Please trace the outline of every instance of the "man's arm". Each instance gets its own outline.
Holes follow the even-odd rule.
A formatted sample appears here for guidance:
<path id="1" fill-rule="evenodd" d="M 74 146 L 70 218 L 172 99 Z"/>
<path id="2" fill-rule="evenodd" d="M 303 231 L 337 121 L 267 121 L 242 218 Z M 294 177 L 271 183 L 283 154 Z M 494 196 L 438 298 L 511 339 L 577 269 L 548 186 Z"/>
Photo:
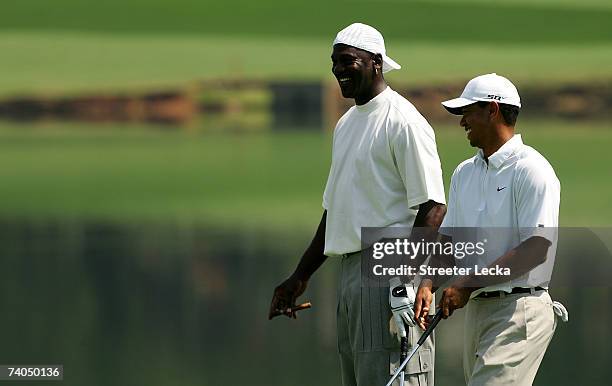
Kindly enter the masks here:
<path id="1" fill-rule="evenodd" d="M 504 276 L 486 275 L 482 276 L 470 275 L 461 278 L 450 287 L 444 290 L 443 297 L 440 302 L 440 306 L 443 310 L 443 318 L 450 317 L 455 309 L 462 308 L 467 302 L 471 294 L 476 290 L 485 287 L 506 282 L 523 275 L 546 261 L 548 249 L 552 243 L 547 239 L 540 236 L 534 236 L 526 240 L 497 259 L 488 266 L 491 267 L 509 268 L 510 272 L 510 276 Z"/>
<path id="2" fill-rule="evenodd" d="M 395 324 L 395 331 L 392 326 L 392 332 L 398 335 L 402 339 L 406 339 L 406 325 L 410 326 L 414 326 L 413 301 L 415 297 L 414 291 L 411 285 L 404 284 L 399 277 L 393 277 L 389 282 L 389 301 Z M 437 232 L 446 212 L 446 206 L 429 199 L 427 202 L 420 204 L 409 239 L 420 244 L 421 240 L 428 242 L 434 241 L 437 237 Z M 419 255 L 411 257 L 410 265 L 415 266 L 420 265 L 428 256 Z"/>
<path id="3" fill-rule="evenodd" d="M 281 284 L 275 288 L 269 312 L 269 319 L 281 315 L 285 315 L 291 318 L 297 318 L 296 313 L 293 309 L 297 298 L 305 291 L 308 282 L 313 273 L 324 263 L 327 258 L 324 254 L 326 219 L 327 211 L 324 211 L 319 225 L 313 239 L 300 260 L 293 274 Z"/>
<path id="4" fill-rule="evenodd" d="M 438 230 L 446 213 L 446 205 L 438 203 L 432 200 L 427 201 L 427 202 L 420 204 L 415 220 L 413 228 L 413 233 L 411 238 L 418 242 L 422 239 L 428 242 L 432 242 L 436 240 L 438 236 Z M 417 266 L 423 263 L 427 257 L 421 255 L 411 261 L 411 265 Z"/>
<path id="5" fill-rule="evenodd" d="M 414 312 L 415 320 L 423 330 L 427 327 L 427 318 L 433 298 L 433 294 L 442 284 L 449 279 L 445 276 L 424 276 L 421 281 L 415 297 Z M 452 268 L 455 264 L 455 260 L 453 254 L 433 254 L 429 260 L 428 267 L 434 268 L 437 273 L 439 268 Z M 452 238 L 446 235 L 439 234 L 436 241 L 442 244 L 447 242 L 451 242 Z"/>
<path id="6" fill-rule="evenodd" d="M 298 279 L 308 281 L 314 272 L 324 263 L 327 258 L 324 254 L 326 223 L 326 219 L 327 211 L 324 211 L 319 225 L 311 243 L 303 255 L 293 275 Z"/>
<path id="7" fill-rule="evenodd" d="M 427 242 L 435 242 L 438 238 L 438 231 L 446 213 L 446 205 L 438 203 L 432 200 L 431 200 L 419 205 L 419 209 L 416 216 L 411 237 L 413 241 L 417 242 L 422 239 Z M 413 266 L 419 266 L 429 257 L 420 254 L 409 263 Z"/>
<path id="8" fill-rule="evenodd" d="M 457 309 L 464 307 L 473 292 L 481 288 L 506 282 L 523 275 L 546 261 L 547 252 L 552 242 L 543 237 L 535 236 L 526 240 L 491 263 L 489 267 L 509 268 L 511 274 L 507 276 L 485 275 L 477 276 L 473 274 L 459 278 L 455 283 L 444 290 L 439 306 L 443 311 L 443 317 L 448 318 Z M 434 278 L 424 278 L 420 284 L 415 303 L 415 318 L 422 328 L 426 327 L 425 319 L 433 294 L 442 283 Z M 430 263 L 430 267 L 452 267 L 454 259 L 447 256 L 436 256 Z"/>
<path id="9" fill-rule="evenodd" d="M 432 200 L 431 200 L 419 205 L 419 209 L 415 218 L 414 227 L 432 227 L 435 233 L 440 226 L 446 212 L 446 205 L 438 203 Z"/>
<path id="10" fill-rule="evenodd" d="M 453 173 L 449 190 L 449 196 L 448 205 L 445 209 L 440 218 L 440 223 L 438 229 L 442 224 L 443 221 L 446 217 L 445 227 L 452 229 L 455 217 L 453 212 L 456 208 L 455 202 L 456 196 L 456 186 L 457 174 L 460 169 L 458 166 Z M 455 266 L 455 257 L 451 254 L 447 254 L 442 253 L 438 254 L 433 254 L 429 261 L 428 266 L 434 268 L 447 268 Z M 447 279 L 447 277 L 425 276 L 421 282 L 421 287 L 424 286 L 431 292 L 435 292 Z M 436 239 L 431 241 L 435 241 L 443 245 L 448 242 L 452 242 L 452 238 L 450 236 L 436 232 Z M 419 306 L 419 303 L 415 303 L 415 306 Z M 429 295 L 431 298 L 431 293 Z"/>

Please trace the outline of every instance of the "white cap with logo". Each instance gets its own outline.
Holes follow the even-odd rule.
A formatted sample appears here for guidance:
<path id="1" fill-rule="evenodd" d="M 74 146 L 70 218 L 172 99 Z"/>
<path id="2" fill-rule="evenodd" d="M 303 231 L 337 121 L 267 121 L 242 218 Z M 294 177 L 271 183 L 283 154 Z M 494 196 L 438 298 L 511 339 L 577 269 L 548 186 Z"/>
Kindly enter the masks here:
<path id="1" fill-rule="evenodd" d="M 334 40 L 333 45 L 340 44 L 344 44 L 376 54 L 381 54 L 383 61 L 383 73 L 396 69 L 400 69 L 402 66 L 387 56 L 385 46 L 384 39 L 381 33 L 374 28 L 368 25 L 360 23 L 353 23 L 339 32 Z"/>
<path id="2" fill-rule="evenodd" d="M 466 106 L 481 101 L 492 102 L 490 101 L 521 107 L 520 98 L 516 87 L 507 78 L 500 76 L 495 73 L 491 73 L 476 77 L 469 81 L 466 86 L 460 97 L 442 102 L 442 105 L 451 113 L 457 115 L 462 115 L 462 109 Z"/>

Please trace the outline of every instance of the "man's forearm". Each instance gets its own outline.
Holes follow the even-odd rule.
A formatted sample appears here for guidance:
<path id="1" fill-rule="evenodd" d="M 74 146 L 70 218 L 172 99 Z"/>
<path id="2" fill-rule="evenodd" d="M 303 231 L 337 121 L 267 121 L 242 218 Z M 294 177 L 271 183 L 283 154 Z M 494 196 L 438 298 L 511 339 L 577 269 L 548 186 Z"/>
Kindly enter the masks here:
<path id="1" fill-rule="evenodd" d="M 301 280 L 308 281 L 314 272 L 324 263 L 327 258 L 324 254 L 326 222 L 326 218 L 327 212 L 324 210 L 321 221 L 311 243 L 304 253 L 292 276 L 293 276 Z"/>
<path id="2" fill-rule="evenodd" d="M 420 228 L 418 233 L 422 233 L 422 238 L 427 242 L 441 242 L 438 232 L 440 226 L 446 213 L 446 205 L 430 200 L 419 206 L 419 210 L 415 219 L 414 226 L 416 228 Z M 431 256 L 429 266 L 436 267 L 441 267 L 452 266 L 454 263 L 454 259 L 443 256 Z M 433 277 L 428 277 L 433 283 L 432 291 L 434 291 L 440 283 Z M 427 256 L 421 256 L 416 262 L 412 261 L 414 265 L 419 265 L 427 259 Z"/>
<path id="3" fill-rule="evenodd" d="M 420 205 L 414 223 L 414 227 L 428 227 L 433 228 L 436 232 L 440 226 L 446 213 L 446 205 L 435 202 L 435 201 L 430 200 Z"/>
<path id="4" fill-rule="evenodd" d="M 433 272 L 439 272 L 447 268 L 451 268 L 455 266 L 456 260 L 452 254 L 435 254 L 431 256 L 427 267 L 431 267 Z M 446 276 L 436 275 L 429 276 L 425 276 L 422 280 L 431 280 L 432 292 L 434 292 L 440 287 L 447 281 L 450 279 Z M 453 240 L 448 236 L 440 234 L 436 242 L 444 244 Z"/>
<path id="5" fill-rule="evenodd" d="M 446 212 L 446 205 L 430 200 L 420 205 L 414 223 L 410 238 L 411 242 L 434 242 L 438 237 L 438 231 Z M 420 254 L 411 258 L 410 265 L 417 266 L 421 265 L 427 258 L 427 255 Z"/>
<path id="6" fill-rule="evenodd" d="M 503 283 L 521 276 L 545 262 L 548 249 L 551 244 L 550 241 L 542 237 L 535 236 L 526 240 L 494 261 L 488 267 L 508 268 L 510 271 L 510 275 L 481 275 L 477 276 L 473 274 L 459 279 L 455 285 L 468 288 L 475 290 L 484 287 Z"/>

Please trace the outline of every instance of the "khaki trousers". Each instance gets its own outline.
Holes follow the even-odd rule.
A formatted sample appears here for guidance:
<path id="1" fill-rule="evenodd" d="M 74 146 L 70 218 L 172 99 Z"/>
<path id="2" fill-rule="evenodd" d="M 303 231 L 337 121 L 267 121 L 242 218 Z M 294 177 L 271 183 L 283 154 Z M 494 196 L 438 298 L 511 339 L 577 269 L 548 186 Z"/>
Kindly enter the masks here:
<path id="1" fill-rule="evenodd" d="M 361 253 L 342 258 L 338 294 L 337 322 L 338 342 L 343 386 L 385 386 L 398 365 L 400 349 L 398 339 L 390 333 L 390 321 L 392 316 L 388 298 L 389 294 L 388 281 L 381 280 L 380 287 L 372 286 L 362 286 Z M 407 365 L 404 386 L 433 386 L 434 352 L 433 333 Z M 422 333 L 419 327 L 408 329 L 409 351 Z M 393 383 L 399 386 L 399 380 Z"/>
<path id="2" fill-rule="evenodd" d="M 490 385 L 532 385 L 540 364 L 556 328 L 556 318 L 553 310 L 552 301 L 547 291 L 538 291 L 532 294 L 508 294 L 498 298 L 475 298 L 470 300 L 466 307 L 466 315 L 463 362 L 466 384 L 471 386 Z"/>

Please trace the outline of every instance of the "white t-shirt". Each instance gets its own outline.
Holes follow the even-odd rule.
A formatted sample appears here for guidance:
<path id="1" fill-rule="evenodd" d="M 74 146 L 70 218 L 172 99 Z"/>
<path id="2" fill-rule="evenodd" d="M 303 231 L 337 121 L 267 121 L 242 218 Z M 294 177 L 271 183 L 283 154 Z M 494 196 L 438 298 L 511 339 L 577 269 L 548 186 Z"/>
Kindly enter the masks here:
<path id="1" fill-rule="evenodd" d="M 492 286 L 473 292 L 472 297 L 484 291 L 510 290 L 514 287 L 547 287 L 551 277 L 556 249 L 558 220 L 560 197 L 560 183 L 552 167 L 546 159 L 534 149 L 522 143 L 521 135 L 516 134 L 486 161 L 481 150 L 473 157 L 461 163 L 453 173 L 449 193 L 449 202 L 446 215 L 441 226 L 441 232 L 450 235 L 459 231 L 451 228 L 470 227 L 477 227 L 480 235 L 479 239 L 487 239 L 487 264 L 491 263 L 535 234 L 549 239 L 552 243 L 549 249 L 546 262 L 520 277 L 499 285 Z"/>
<path id="2" fill-rule="evenodd" d="M 339 121 L 334 131 L 333 142 L 332 163 L 323 198 L 323 206 L 327 211 L 325 243 L 325 255 L 336 256 L 361 250 L 361 227 L 411 227 L 414 222 L 419 204 L 432 200 L 439 203 L 445 203 L 441 165 L 437 152 L 434 131 L 425 119 L 410 102 L 388 87 L 384 91 L 364 105 L 352 107 Z"/>

